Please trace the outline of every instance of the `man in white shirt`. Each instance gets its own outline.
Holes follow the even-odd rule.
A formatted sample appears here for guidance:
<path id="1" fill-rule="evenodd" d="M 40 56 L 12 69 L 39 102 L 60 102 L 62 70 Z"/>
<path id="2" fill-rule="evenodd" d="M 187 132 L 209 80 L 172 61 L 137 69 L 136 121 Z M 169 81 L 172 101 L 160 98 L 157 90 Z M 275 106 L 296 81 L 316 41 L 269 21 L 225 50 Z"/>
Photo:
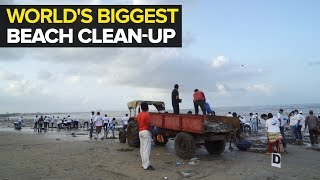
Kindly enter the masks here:
<path id="1" fill-rule="evenodd" d="M 252 113 L 250 113 L 250 121 L 252 126 L 252 130 L 254 133 L 258 133 L 258 123 L 256 115 Z"/>
<path id="2" fill-rule="evenodd" d="M 21 117 L 15 122 L 14 123 L 16 129 L 21 129 L 23 121 L 23 117 Z"/>
<path id="3" fill-rule="evenodd" d="M 303 115 L 302 111 L 299 112 L 300 116 L 301 118 L 302 116 L 302 122 L 299 124 L 302 125 L 302 127 L 301 131 L 303 132 L 305 128 L 305 121 L 306 117 Z M 302 123 L 303 124 L 301 124 L 301 123 Z"/>
<path id="4" fill-rule="evenodd" d="M 125 117 L 122 118 L 123 130 L 126 130 L 127 129 L 129 118 L 127 113 L 125 116 Z"/>
<path id="5" fill-rule="evenodd" d="M 71 129 L 72 125 L 72 120 L 70 116 L 71 115 L 68 115 L 67 120 L 67 126 L 69 130 Z"/>
<path id="6" fill-rule="evenodd" d="M 294 111 L 290 113 L 289 116 L 290 121 L 289 125 L 291 130 L 292 136 L 292 137 L 296 139 L 297 142 L 298 140 L 298 136 L 296 128 L 298 121 L 298 119 L 295 114 L 295 111 Z"/>
<path id="7" fill-rule="evenodd" d="M 280 132 L 280 126 L 279 121 L 275 118 L 274 118 L 269 115 L 268 114 L 268 119 L 266 121 L 266 127 L 268 130 L 268 132 Z M 271 114 L 270 112 L 269 114 Z"/>
<path id="8" fill-rule="evenodd" d="M 105 116 L 103 118 L 104 134 L 104 137 L 108 138 L 107 137 L 108 123 L 109 123 L 110 119 L 110 118 L 107 117 L 107 114 L 105 114 Z"/>
<path id="9" fill-rule="evenodd" d="M 267 116 L 263 115 L 262 118 L 266 119 L 266 129 L 267 127 L 268 137 L 268 153 L 266 154 L 270 154 L 273 153 L 273 146 L 276 146 L 277 152 L 278 153 L 280 153 L 280 141 L 278 140 L 282 139 L 280 131 L 280 124 L 277 118 L 273 117 L 273 116 L 270 112 Z M 265 118 L 269 118 L 267 119 Z"/>
<path id="10" fill-rule="evenodd" d="M 44 129 L 46 130 L 48 126 L 49 117 L 45 116 L 44 119 Z"/>
<path id="11" fill-rule="evenodd" d="M 280 124 L 280 132 L 283 138 L 282 139 L 282 143 L 284 150 L 284 152 L 287 152 L 286 148 L 287 149 L 286 143 L 284 129 L 285 131 L 285 126 L 287 123 L 287 116 L 283 114 L 283 109 L 280 109 L 278 115 L 277 113 L 277 118 Z"/>
<path id="12" fill-rule="evenodd" d="M 246 119 L 241 116 L 239 116 L 239 120 L 244 124 L 246 123 Z"/>
<path id="13" fill-rule="evenodd" d="M 59 117 L 58 115 L 57 120 L 57 130 L 63 129 L 62 128 L 62 121 Z"/>
<path id="14" fill-rule="evenodd" d="M 57 120 L 58 116 L 56 119 L 53 115 L 53 126 L 56 127 L 57 127 L 57 126 L 58 118 Z"/>
<path id="15" fill-rule="evenodd" d="M 56 117 L 52 116 L 50 124 L 51 124 L 51 128 L 53 129 L 54 125 L 55 118 Z"/>
<path id="16" fill-rule="evenodd" d="M 47 117 L 47 123 L 48 128 L 49 130 L 50 126 L 52 118 L 48 116 Z"/>
<path id="17" fill-rule="evenodd" d="M 301 110 L 300 112 L 297 110 L 295 110 L 296 116 L 298 120 L 297 126 L 296 129 L 298 136 L 298 141 L 299 139 L 298 143 L 302 143 L 303 136 L 302 135 L 302 129 L 304 122 L 304 115 L 303 117 Z"/>
<path id="18" fill-rule="evenodd" d="M 34 129 L 37 129 L 38 125 L 38 121 L 39 119 L 37 115 L 36 115 L 34 119 Z"/>
<path id="19" fill-rule="evenodd" d="M 92 138 L 93 137 L 92 133 L 93 135 L 93 122 L 95 119 L 94 110 L 93 112 L 92 110 L 91 115 L 89 120 L 90 128 L 89 138 Z"/>
<path id="20" fill-rule="evenodd" d="M 107 131 L 106 133 L 106 137 L 108 136 L 110 129 L 112 131 L 113 137 L 114 139 L 115 137 L 115 123 L 116 119 L 114 118 L 111 120 L 109 120 L 108 125 Z"/>
<path id="21" fill-rule="evenodd" d="M 68 128 L 68 125 L 67 120 L 64 116 L 63 121 L 64 128 Z"/>
<path id="22" fill-rule="evenodd" d="M 97 116 L 95 118 L 94 122 L 96 129 L 96 135 L 95 139 L 98 139 L 99 137 L 99 133 L 100 135 L 103 124 L 103 119 L 101 115 L 100 116 L 100 112 L 97 112 Z"/>

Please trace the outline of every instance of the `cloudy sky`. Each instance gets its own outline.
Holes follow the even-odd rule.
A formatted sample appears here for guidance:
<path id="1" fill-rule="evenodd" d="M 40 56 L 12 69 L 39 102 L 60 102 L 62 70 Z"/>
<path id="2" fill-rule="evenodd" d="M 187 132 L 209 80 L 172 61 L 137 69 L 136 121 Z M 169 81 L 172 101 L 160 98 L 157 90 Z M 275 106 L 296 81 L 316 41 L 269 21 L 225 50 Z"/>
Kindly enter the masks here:
<path id="1" fill-rule="evenodd" d="M 175 83 L 180 84 L 180 93 L 183 100 L 180 108 L 192 108 L 192 93 L 195 88 L 202 89 L 213 106 L 230 106 L 309 103 L 318 103 L 320 99 L 319 91 L 320 59 L 319 43 L 320 45 L 319 1 L 311 0 L 307 2 L 286 0 L 280 2 L 276 0 L 266 1 L 249 0 L 245 1 L 183 0 L 52 0 L 1 0 L 0 4 L 151 4 L 183 4 L 183 48 L 145 48 L 141 49 L 129 48 L 62 48 L 58 49 L 50 48 L 44 49 L 28 48 L 12 49 L 8 48 L 0 49 L 0 113 L 9 112 L 52 112 L 87 111 L 99 109 L 108 110 L 126 110 L 126 102 L 137 99 L 156 100 L 166 101 L 167 109 L 171 109 L 171 92 Z"/>

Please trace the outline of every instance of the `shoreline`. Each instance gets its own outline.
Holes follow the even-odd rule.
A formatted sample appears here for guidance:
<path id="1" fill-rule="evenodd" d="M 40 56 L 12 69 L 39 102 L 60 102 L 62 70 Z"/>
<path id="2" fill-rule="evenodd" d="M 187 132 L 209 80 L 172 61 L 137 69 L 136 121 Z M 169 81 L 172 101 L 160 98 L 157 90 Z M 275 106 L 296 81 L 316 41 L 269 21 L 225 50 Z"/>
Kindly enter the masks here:
<path id="1" fill-rule="evenodd" d="M 281 107 L 285 107 L 289 106 L 289 107 L 293 106 L 297 108 L 302 107 L 309 106 L 320 107 L 320 103 L 293 103 L 289 104 L 264 104 L 256 105 L 258 104 L 248 105 L 243 105 L 225 106 L 214 106 L 214 104 L 213 103 L 213 107 L 217 108 L 221 108 L 226 109 L 241 108 L 264 107 L 270 107 L 274 106 Z M 68 114 L 81 113 L 85 113 L 90 114 L 91 111 L 81 111 L 75 112 L 69 111 L 71 112 L 15 112 L 7 114 L 3 112 L 1 114 L 0 112 L 0 117 L 6 115 L 20 114 L 31 115 L 44 115 L 51 114 Z M 126 112 L 129 110 L 125 109 L 123 110 L 100 110 L 98 111 L 105 112 Z M 182 111 L 186 111 L 186 112 L 191 109 L 189 108 L 183 108 L 179 109 Z M 165 110 L 172 111 L 173 111 L 173 109 L 170 108 Z M 167 103 L 165 104 L 169 104 L 171 103 Z"/>
<path id="2" fill-rule="evenodd" d="M 151 172 L 140 169 L 141 163 L 139 152 L 139 148 L 132 148 L 125 144 L 120 143 L 118 139 L 94 140 L 89 139 L 87 135 L 77 135 L 83 131 L 76 132 L 76 137 L 71 136 L 72 131 L 60 132 L 53 131 L 45 133 L 33 133 L 33 129 L 27 129 L 20 131 L 0 128 L 0 152 L 2 156 L 0 158 L 0 177 L 11 179 L 162 179 L 166 177 L 169 179 L 185 179 L 186 174 L 189 179 L 272 179 L 275 171 L 277 179 L 319 179 L 317 174 L 320 167 L 320 157 L 318 151 L 310 150 L 304 146 L 288 145 L 289 154 L 283 154 L 282 168 L 278 169 L 270 166 L 270 157 L 263 153 L 258 153 L 241 151 L 235 150 L 230 152 L 227 147 L 221 156 L 216 156 L 208 154 L 205 149 L 201 148 L 197 150 L 195 156 L 198 160 L 182 160 L 175 155 L 173 145 L 173 140 L 170 140 L 166 146 L 157 146 L 152 143 L 151 156 L 151 163 L 157 169 Z M 306 172 L 303 167 L 314 167 Z M 180 161 L 183 165 L 175 165 Z"/>

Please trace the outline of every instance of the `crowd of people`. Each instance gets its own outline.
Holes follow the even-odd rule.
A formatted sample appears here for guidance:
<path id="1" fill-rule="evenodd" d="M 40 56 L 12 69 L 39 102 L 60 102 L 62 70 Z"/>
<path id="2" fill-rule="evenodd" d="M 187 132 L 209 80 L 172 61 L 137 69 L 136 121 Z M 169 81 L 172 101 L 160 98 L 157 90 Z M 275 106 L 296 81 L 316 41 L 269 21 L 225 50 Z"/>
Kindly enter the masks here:
<path id="1" fill-rule="evenodd" d="M 59 116 L 42 116 L 40 116 L 36 115 L 33 121 L 34 125 L 34 129 L 39 131 L 40 132 L 48 130 L 50 128 L 57 128 L 57 130 L 66 129 L 70 130 L 73 129 L 78 129 L 79 127 L 79 120 L 77 119 L 72 119 L 69 114 L 67 117 L 60 118 Z"/>
<path id="2" fill-rule="evenodd" d="M 102 133 L 102 129 L 104 130 L 104 134 L 102 138 L 101 136 L 101 139 L 105 138 L 109 138 L 108 137 L 109 132 L 112 132 L 112 138 L 115 138 L 115 127 L 117 123 L 115 118 L 109 118 L 107 114 L 104 115 L 104 118 L 100 113 L 100 112 L 95 113 L 93 110 L 89 119 L 89 122 L 84 122 L 90 125 L 90 132 L 89 136 L 90 138 L 94 137 L 94 139 L 99 139 L 100 134 Z M 126 130 L 128 124 L 129 118 L 127 113 L 121 120 L 122 122 L 122 129 Z M 95 136 L 93 136 L 93 132 L 95 128 Z"/>
<path id="3" fill-rule="evenodd" d="M 80 119 L 73 118 L 69 115 L 66 117 L 61 118 L 58 116 L 38 116 L 38 115 L 33 119 L 34 127 L 35 131 L 39 131 L 37 132 L 40 133 L 43 131 L 47 131 L 50 127 L 51 129 L 55 128 L 59 131 L 60 130 L 75 130 L 79 129 L 90 130 L 90 134 L 89 137 L 93 137 L 93 133 L 94 129 L 96 133 L 95 139 L 99 138 L 99 136 L 101 132 L 103 127 L 104 132 L 104 136 L 102 138 L 107 137 L 110 131 L 112 133 L 112 137 L 115 137 L 115 131 L 117 122 L 115 118 L 109 118 L 107 114 L 105 114 L 103 118 L 98 111 L 96 114 L 92 111 L 92 113 L 89 119 L 84 121 L 82 124 L 79 120 Z M 126 129 L 128 122 L 129 118 L 127 113 L 126 116 L 122 118 L 122 120 L 123 128 Z M 22 122 L 23 122 L 23 117 L 22 117 L 15 123 Z"/>
<path id="4" fill-rule="evenodd" d="M 284 152 L 287 153 L 287 139 L 286 135 L 285 130 L 290 127 L 290 135 L 293 139 L 295 144 L 302 144 L 303 139 L 303 135 L 302 131 L 306 131 L 308 127 L 310 140 L 312 146 L 318 144 L 318 135 L 320 127 L 319 120 L 320 116 L 316 117 L 311 109 L 309 112 L 309 115 L 305 117 L 301 111 L 295 110 L 289 113 L 286 112 L 282 109 L 280 109 L 276 116 L 271 113 L 265 114 L 260 115 L 261 119 L 265 120 L 265 128 L 267 129 L 268 145 L 268 150 L 267 154 L 275 152 L 280 152 L 280 143 L 282 144 Z M 250 121 L 248 122 L 241 116 L 234 112 L 233 113 L 229 112 L 226 116 L 239 118 L 240 126 L 240 131 L 245 132 L 246 125 L 250 127 L 249 134 L 254 134 L 258 135 L 259 124 L 262 124 L 257 112 L 256 114 L 250 113 Z M 274 151 L 274 145 L 276 148 Z"/>
<path id="5" fill-rule="evenodd" d="M 265 127 L 267 128 L 268 146 L 268 150 L 267 154 L 270 154 L 274 152 L 280 153 L 280 143 L 282 144 L 285 154 L 287 151 L 287 139 L 285 131 L 286 127 L 290 127 L 291 136 L 296 144 L 302 144 L 303 140 L 303 135 L 302 131 L 309 130 L 309 135 L 311 146 L 314 146 L 318 144 L 319 120 L 320 117 L 315 116 L 312 110 L 310 110 L 308 115 L 305 118 L 301 111 L 295 110 L 289 113 L 284 113 L 284 109 L 280 109 L 277 115 L 275 116 L 271 113 L 261 115 L 261 118 L 265 120 Z M 276 148 L 274 151 L 274 146 Z"/>

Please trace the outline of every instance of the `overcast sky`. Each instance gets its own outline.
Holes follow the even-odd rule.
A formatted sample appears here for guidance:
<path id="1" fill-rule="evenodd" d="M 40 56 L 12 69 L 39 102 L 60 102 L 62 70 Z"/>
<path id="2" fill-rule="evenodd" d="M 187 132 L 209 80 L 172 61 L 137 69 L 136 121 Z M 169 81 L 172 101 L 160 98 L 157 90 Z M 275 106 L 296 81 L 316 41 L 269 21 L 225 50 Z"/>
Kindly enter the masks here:
<path id="1" fill-rule="evenodd" d="M 11 112 L 70 112 L 89 111 L 98 109 L 109 110 L 126 110 L 126 102 L 138 99 L 153 100 L 163 100 L 167 105 L 167 109 L 171 109 L 171 92 L 175 83 L 180 85 L 180 95 L 183 100 L 180 108 L 193 108 L 192 95 L 195 88 L 203 90 L 213 107 L 275 104 L 316 103 L 320 101 L 320 83 L 319 79 L 320 71 L 320 26 L 319 22 L 320 14 L 320 2 L 315 0 L 306 1 L 290 0 L 279 1 L 275 0 L 267 1 L 249 0 L 245 1 L 183 0 L 69 0 L 2 0 L 0 4 L 150 4 L 150 2 L 158 4 L 183 4 L 183 48 L 120 48 L 62 48 L 58 49 L 50 48 L 24 48 L 16 49 L 8 48 L 0 49 L 0 113 Z"/>

